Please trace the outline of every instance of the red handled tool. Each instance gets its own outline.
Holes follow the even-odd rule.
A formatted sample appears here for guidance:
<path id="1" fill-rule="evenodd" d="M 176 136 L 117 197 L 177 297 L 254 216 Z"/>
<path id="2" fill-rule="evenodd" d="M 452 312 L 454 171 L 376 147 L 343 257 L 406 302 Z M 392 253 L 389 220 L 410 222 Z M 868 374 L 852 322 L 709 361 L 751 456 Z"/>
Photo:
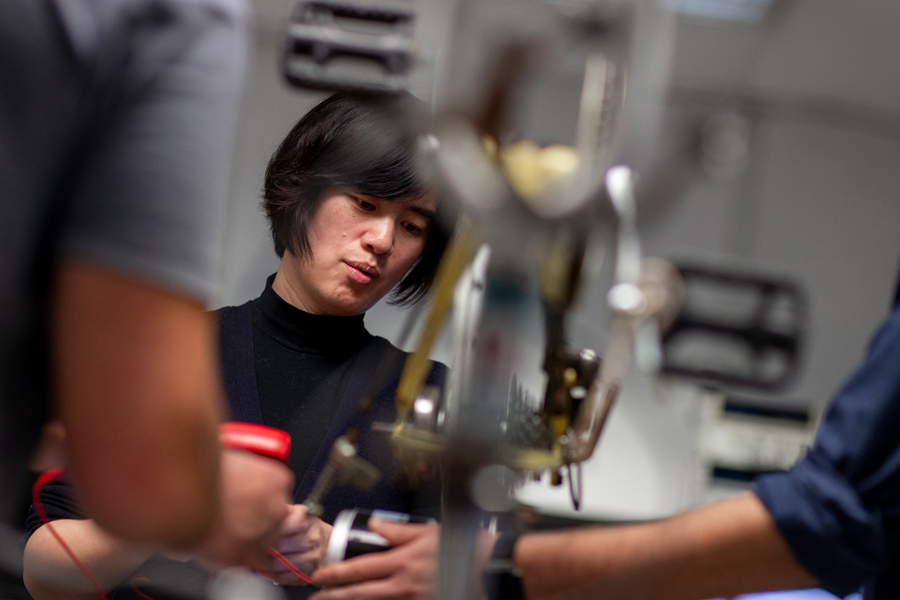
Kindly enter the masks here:
<path id="1" fill-rule="evenodd" d="M 219 435 L 220 443 L 223 447 L 250 451 L 266 457 L 273 458 L 287 466 L 291 448 L 291 439 L 289 434 L 282 430 L 263 425 L 241 422 L 226 422 L 219 425 Z"/>
<path id="2" fill-rule="evenodd" d="M 291 447 L 291 439 L 289 434 L 282 430 L 262 425 L 240 422 L 229 422 L 219 425 L 219 431 L 220 442 L 223 447 L 246 450 L 278 460 L 287 466 Z M 314 583 L 309 576 L 298 569 L 277 550 L 270 548 L 269 553 L 290 571 L 294 576 L 308 584 Z"/>

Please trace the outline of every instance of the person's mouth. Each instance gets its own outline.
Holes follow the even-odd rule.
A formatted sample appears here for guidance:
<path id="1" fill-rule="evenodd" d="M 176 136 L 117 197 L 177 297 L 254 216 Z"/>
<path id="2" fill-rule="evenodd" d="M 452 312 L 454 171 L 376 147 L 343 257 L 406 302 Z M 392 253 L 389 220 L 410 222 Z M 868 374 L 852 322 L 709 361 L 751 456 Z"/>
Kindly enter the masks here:
<path id="1" fill-rule="evenodd" d="M 358 283 L 363 284 L 367 284 L 372 280 L 377 278 L 379 274 L 377 267 L 364 262 L 345 261 L 351 278 Z"/>

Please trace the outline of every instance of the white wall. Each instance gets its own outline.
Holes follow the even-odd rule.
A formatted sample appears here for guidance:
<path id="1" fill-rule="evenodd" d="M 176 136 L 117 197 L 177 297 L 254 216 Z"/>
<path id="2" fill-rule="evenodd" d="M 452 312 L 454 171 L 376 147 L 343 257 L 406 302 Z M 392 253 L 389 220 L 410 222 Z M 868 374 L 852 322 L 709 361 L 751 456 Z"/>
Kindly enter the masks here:
<path id="1" fill-rule="evenodd" d="M 278 258 L 274 252 L 265 217 L 260 204 L 264 173 L 268 159 L 296 121 L 323 96 L 291 89 L 284 83 L 277 69 L 278 35 L 264 30 L 258 32 L 251 76 L 245 96 L 232 172 L 221 276 L 219 305 L 238 304 L 255 297 L 263 290 L 266 277 L 277 270 Z"/>

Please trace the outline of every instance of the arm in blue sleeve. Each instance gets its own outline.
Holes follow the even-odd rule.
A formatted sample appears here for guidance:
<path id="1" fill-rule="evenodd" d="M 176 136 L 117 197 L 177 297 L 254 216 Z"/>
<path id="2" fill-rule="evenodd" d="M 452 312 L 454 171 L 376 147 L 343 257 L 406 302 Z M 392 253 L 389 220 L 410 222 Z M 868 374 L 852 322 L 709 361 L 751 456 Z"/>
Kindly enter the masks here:
<path id="1" fill-rule="evenodd" d="M 889 538 L 897 534 L 886 524 L 900 517 L 900 437 L 897 430 L 900 419 L 900 309 L 896 309 L 878 331 L 864 360 L 837 395 L 819 430 L 814 446 L 803 460 L 789 472 L 769 475 L 759 480 L 756 493 L 768 509 L 799 562 L 831 592 L 842 595 L 855 591 L 869 578 L 887 569 L 891 561 Z"/>

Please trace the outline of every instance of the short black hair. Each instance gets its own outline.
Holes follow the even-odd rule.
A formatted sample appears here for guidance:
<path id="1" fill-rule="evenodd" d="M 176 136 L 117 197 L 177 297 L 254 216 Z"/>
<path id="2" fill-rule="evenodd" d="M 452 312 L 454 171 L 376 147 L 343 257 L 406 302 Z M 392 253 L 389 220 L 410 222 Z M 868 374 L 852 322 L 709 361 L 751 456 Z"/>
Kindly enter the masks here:
<path id="1" fill-rule="evenodd" d="M 416 199 L 432 191 L 418 175 L 415 156 L 427 112 L 423 103 L 410 95 L 370 96 L 338 92 L 319 103 L 296 123 L 272 157 L 266 170 L 262 204 L 268 216 L 275 250 L 280 257 L 288 250 L 299 259 L 311 253 L 307 232 L 309 220 L 323 193 L 329 188 L 338 187 L 363 195 L 389 200 Z M 392 292 L 391 304 L 411 304 L 424 297 L 433 282 L 439 261 L 449 237 L 448 229 L 437 217 L 431 225 L 423 252 L 413 267 Z"/>

